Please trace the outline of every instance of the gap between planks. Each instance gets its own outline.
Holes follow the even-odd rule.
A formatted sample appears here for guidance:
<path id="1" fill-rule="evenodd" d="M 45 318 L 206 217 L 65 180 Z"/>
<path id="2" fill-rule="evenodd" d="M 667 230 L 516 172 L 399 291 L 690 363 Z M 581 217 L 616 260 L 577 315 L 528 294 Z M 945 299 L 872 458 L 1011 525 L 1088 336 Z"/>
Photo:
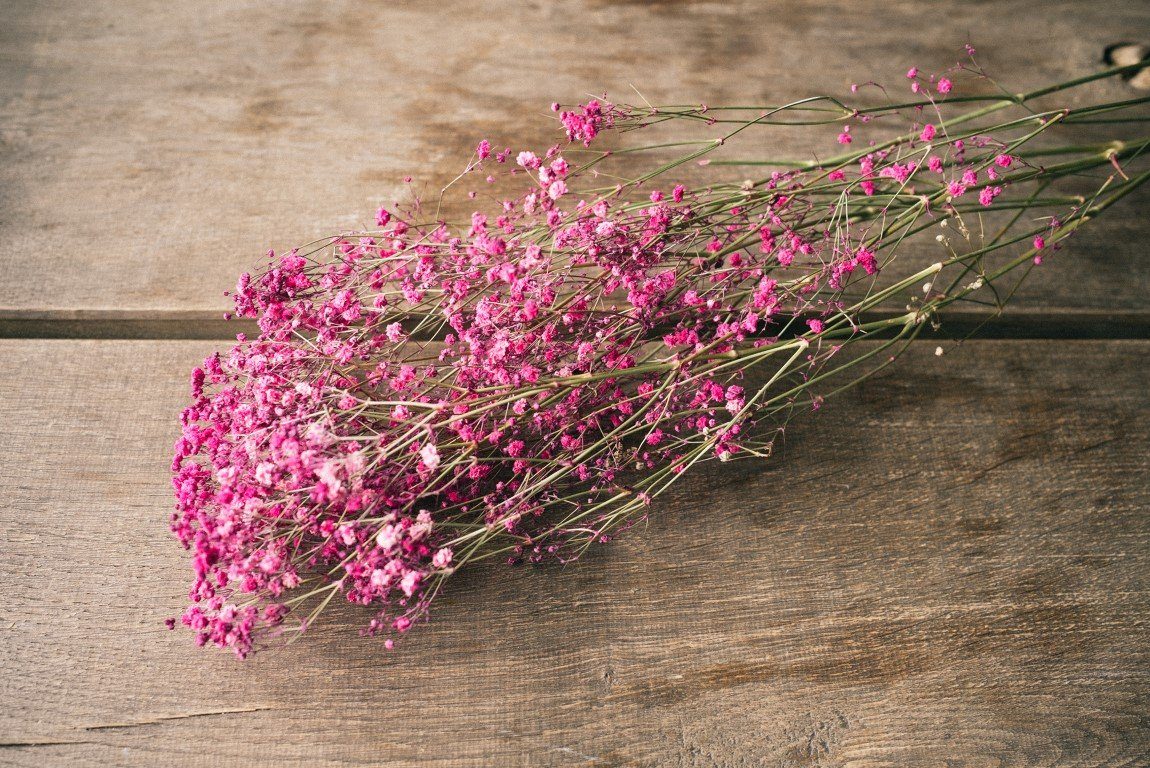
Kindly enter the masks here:
<path id="1" fill-rule="evenodd" d="M 0 339 L 217 340 L 233 340 L 238 332 L 253 336 L 257 329 L 251 320 L 225 320 L 222 312 L 190 310 L 0 310 Z M 1023 340 L 1068 339 L 1100 340 L 1113 339 L 1150 340 L 1150 310 L 1113 312 L 1089 311 L 1030 311 L 1009 312 L 997 317 L 983 313 L 955 312 L 941 315 L 942 326 L 939 330 L 926 329 L 923 339 L 961 339 L 972 336 L 982 339 L 1019 339 Z M 877 310 L 863 314 L 863 322 L 893 318 L 898 312 L 891 310 Z"/>

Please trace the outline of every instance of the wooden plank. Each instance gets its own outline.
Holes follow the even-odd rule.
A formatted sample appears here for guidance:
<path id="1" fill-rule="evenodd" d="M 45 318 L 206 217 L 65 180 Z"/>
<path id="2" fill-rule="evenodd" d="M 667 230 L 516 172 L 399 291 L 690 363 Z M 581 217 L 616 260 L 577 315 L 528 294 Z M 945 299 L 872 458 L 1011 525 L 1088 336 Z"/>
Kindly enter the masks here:
<path id="1" fill-rule="evenodd" d="M 479 137 L 501 144 L 544 146 L 555 133 L 547 105 L 556 99 L 569 103 L 603 91 L 630 100 L 634 83 L 652 101 L 773 103 L 821 92 L 844 94 L 851 81 L 895 82 L 910 63 L 937 70 L 952 63 L 967 38 L 977 44 L 984 61 L 1018 90 L 1094 71 L 1104 45 L 1122 39 L 1150 39 L 1150 15 L 1138 0 L 1091 4 L 1029 0 L 978 6 L 954 0 L 925 7 L 906 0 L 864 6 L 823 0 L 765 5 L 752 2 L 477 2 L 251 1 L 65 0 L 49 3 L 0 0 L 0 266 L 0 309 L 19 312 L 88 310 L 135 313 L 131 320 L 147 324 L 152 309 L 219 313 L 226 305 L 221 293 L 270 246 L 280 250 L 344 228 L 366 225 L 376 206 L 402 195 L 408 173 L 432 191 L 461 169 Z M 1019 310 L 1148 313 L 1150 273 L 1140 267 L 1148 230 L 1144 196 L 1125 206 L 1037 275 L 1019 302 Z M 809 142 L 780 133 L 773 152 L 809 157 Z M 1094 98 L 1123 98 L 1134 93 L 1118 83 L 1093 89 Z"/>
<path id="2" fill-rule="evenodd" d="M 165 631 L 161 621 L 180 610 L 189 570 L 183 554 L 166 532 L 168 459 L 188 368 L 213 346 L 202 342 L 0 341 L 0 541 L 0 763 L 12 765 L 555 765 L 619 766 L 1140 765 L 1150 751 L 1150 516 L 1149 342 L 974 342 L 935 358 L 932 344 L 918 345 L 898 367 L 792 427 L 784 450 L 771 463 L 719 465 L 692 475 L 655 507 L 651 522 L 571 567 L 515 568 L 496 564 L 460 574 L 433 617 L 393 653 L 354 633 L 367 617 L 344 605 L 298 644 L 245 661 L 193 647 L 186 633 Z"/>

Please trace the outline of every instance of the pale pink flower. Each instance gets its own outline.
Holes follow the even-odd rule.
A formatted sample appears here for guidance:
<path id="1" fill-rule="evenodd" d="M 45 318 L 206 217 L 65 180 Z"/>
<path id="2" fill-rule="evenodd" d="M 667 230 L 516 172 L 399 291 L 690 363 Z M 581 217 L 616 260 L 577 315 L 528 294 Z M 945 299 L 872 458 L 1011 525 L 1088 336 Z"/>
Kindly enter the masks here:
<path id="1" fill-rule="evenodd" d="M 452 561 L 453 555 L 453 551 L 449 548 L 442 548 L 436 551 L 432 559 L 432 563 L 433 567 L 441 570 L 449 567 Z"/>
<path id="2" fill-rule="evenodd" d="M 384 550 L 390 550 L 395 547 L 400 538 L 400 530 L 398 526 L 394 524 L 385 524 L 379 531 L 376 536 L 375 540 L 378 547 Z"/>
<path id="3" fill-rule="evenodd" d="M 418 588 L 422 577 L 420 573 L 416 571 L 407 571 L 401 579 L 399 587 L 407 597 L 411 597 Z"/>
<path id="4" fill-rule="evenodd" d="M 429 471 L 433 471 L 440 465 L 440 456 L 435 444 L 431 443 L 427 443 L 420 449 L 420 458 Z"/>

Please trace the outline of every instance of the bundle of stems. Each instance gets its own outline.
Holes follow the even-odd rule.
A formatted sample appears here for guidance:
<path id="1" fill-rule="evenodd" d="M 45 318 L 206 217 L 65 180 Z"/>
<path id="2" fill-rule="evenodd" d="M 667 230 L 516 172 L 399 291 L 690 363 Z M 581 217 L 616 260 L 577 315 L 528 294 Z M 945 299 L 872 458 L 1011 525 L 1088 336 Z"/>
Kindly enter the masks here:
<path id="1" fill-rule="evenodd" d="M 213 643 L 244 656 L 261 643 L 305 630 L 337 595 L 375 609 L 365 631 L 392 640 L 419 620 L 456 570 L 483 559 L 567 561 L 646 517 L 653 500 L 702 461 L 768 457 L 789 418 L 883 368 L 956 302 L 978 305 L 990 319 L 1013 297 L 1021 278 L 1061 248 L 1067 238 L 1150 179 L 1144 162 L 1150 136 L 1070 144 L 1057 141 L 1069 131 L 1125 130 L 1145 122 L 1147 98 L 1122 98 L 1070 107 L 1046 104 L 1131 71 L 1124 66 L 1022 94 L 958 95 L 952 77 L 985 91 L 990 82 L 972 57 L 939 76 L 906 73 L 913 100 L 859 107 L 825 96 L 778 106 L 624 105 L 595 100 L 569 111 L 553 105 L 567 139 L 541 153 L 494 151 L 486 139 L 441 196 L 378 212 L 374 230 L 341 234 L 269 259 L 266 269 L 240 278 L 235 295 L 237 314 L 258 319 L 259 334 L 196 369 L 173 465 L 177 501 L 172 528 L 192 556 L 195 579 L 184 620 L 201 644 Z M 803 162 L 739 158 L 781 131 L 816 131 L 834 125 L 841 154 Z M 460 226 L 443 220 L 443 204 L 473 182 L 490 203 Z M 671 127 L 676 140 L 633 145 L 627 140 Z"/>

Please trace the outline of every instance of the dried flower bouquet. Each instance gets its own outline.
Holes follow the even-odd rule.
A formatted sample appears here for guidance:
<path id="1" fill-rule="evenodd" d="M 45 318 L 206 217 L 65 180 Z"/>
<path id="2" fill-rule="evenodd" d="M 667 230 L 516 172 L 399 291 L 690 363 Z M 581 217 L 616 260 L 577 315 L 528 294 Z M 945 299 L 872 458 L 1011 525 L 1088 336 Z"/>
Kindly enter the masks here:
<path id="1" fill-rule="evenodd" d="M 767 457 L 788 418 L 884 366 L 956 301 L 983 305 L 989 317 L 1011 298 L 1019 278 L 1051 256 L 1076 231 L 1150 178 L 1144 160 L 1150 137 L 1071 145 L 1059 140 L 1063 132 L 1137 129 L 1147 98 L 1063 107 L 1083 85 L 1132 71 L 1126 66 L 1024 94 L 993 90 L 968 49 L 967 60 L 937 77 L 908 71 L 909 98 L 858 109 L 832 97 L 811 98 L 776 107 L 630 106 L 597 100 L 570 110 L 552 106 L 567 139 L 541 153 L 497 151 L 484 140 L 447 195 L 475 184 L 489 203 L 461 226 L 451 224 L 426 200 L 378 212 L 375 231 L 348 233 L 274 257 L 259 274 L 241 276 L 235 296 L 236 314 L 258 320 L 259 334 L 197 367 L 173 463 L 177 502 L 171 528 L 191 553 L 195 577 L 184 621 L 198 639 L 245 655 L 260 644 L 302 632 L 336 596 L 371 608 L 365 632 L 383 635 L 386 646 L 420 619 L 454 572 L 486 557 L 518 561 L 569 560 L 645 517 L 653 499 L 700 462 Z M 837 155 L 800 163 L 732 156 L 769 143 L 773 131 L 819 131 L 837 133 Z M 902 266 L 923 238 L 937 255 L 928 267 Z M 679 131 L 674 141 L 626 144 L 669 126 Z M 955 81 L 968 81 L 984 95 L 959 95 Z"/>

